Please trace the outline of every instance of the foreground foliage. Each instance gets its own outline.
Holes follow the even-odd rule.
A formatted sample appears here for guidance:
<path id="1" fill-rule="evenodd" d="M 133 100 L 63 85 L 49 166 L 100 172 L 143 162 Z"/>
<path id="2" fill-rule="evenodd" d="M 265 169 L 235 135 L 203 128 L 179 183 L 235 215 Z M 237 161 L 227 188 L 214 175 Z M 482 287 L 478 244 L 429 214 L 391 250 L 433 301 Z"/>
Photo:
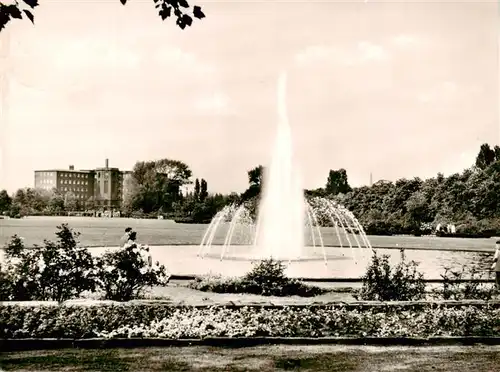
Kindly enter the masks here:
<path id="1" fill-rule="evenodd" d="M 5 248 L 5 265 L 0 266 L 0 301 L 51 300 L 60 302 L 70 299 L 78 298 L 83 292 L 102 292 L 104 298 L 119 301 L 127 301 L 141 296 L 146 288 L 158 285 L 166 285 L 170 277 L 165 267 L 157 262 L 153 264 L 148 247 L 132 242 L 115 251 L 108 251 L 101 257 L 95 257 L 84 247 L 80 247 L 78 239 L 79 233 L 74 231 L 66 224 L 62 224 L 56 233 L 57 238 L 56 242 L 45 240 L 43 246 L 37 246 L 31 249 L 25 247 L 21 238 L 14 235 Z"/>
<path id="2" fill-rule="evenodd" d="M 193 18 L 203 19 L 205 16 L 200 6 L 194 6 L 190 15 L 187 11 L 190 7 L 187 0 L 154 0 L 155 6 L 159 16 L 163 21 L 173 16 L 176 18 L 176 25 L 182 29 L 186 29 L 186 26 L 191 26 L 193 22 Z M 23 19 L 23 15 L 27 18 L 34 24 L 34 20 L 33 9 L 39 5 L 38 0 L 22 0 L 22 2 L 16 1 L 12 4 L 9 5 L 0 3 L 0 30 L 1 32 L 12 19 Z M 127 2 L 127 0 L 119 0 L 124 6 Z"/>
<path id="3" fill-rule="evenodd" d="M 83 291 L 94 291 L 97 287 L 96 282 L 98 274 L 94 259 L 87 249 L 79 246 L 78 239 L 79 233 L 74 232 L 66 225 L 61 225 L 56 233 L 57 238 L 56 242 L 45 240 L 43 246 L 37 246 L 32 249 L 26 249 L 21 238 L 14 235 L 5 248 L 6 264 L 2 271 L 2 300 L 12 299 L 21 300 L 49 300 L 62 301 L 79 296 Z"/>
<path id="4" fill-rule="evenodd" d="M 487 304 L 452 307 L 444 305 L 428 304 L 420 306 L 396 306 L 353 308 L 347 306 L 275 307 L 271 308 L 257 307 L 174 307 L 164 304 L 147 304 L 130 303 L 126 304 L 70 304 L 61 306 L 17 305 L 0 306 L 0 334 L 0 338 L 42 338 L 143 337 L 177 339 L 215 337 L 325 337 L 340 336 L 363 337 L 418 337 L 441 336 L 500 336 L 500 309 Z"/>
<path id="5" fill-rule="evenodd" d="M 419 300 L 424 298 L 426 294 L 423 274 L 417 270 L 419 264 L 414 261 L 406 261 L 404 250 L 401 250 L 401 257 L 400 261 L 396 266 L 392 267 L 389 262 L 390 255 L 385 255 L 379 256 L 374 250 L 371 261 L 365 273 L 362 278 L 363 282 L 361 290 L 358 292 L 357 297 L 364 300 L 389 301 L 404 301 Z"/>
<path id="6" fill-rule="evenodd" d="M 482 272 L 474 267 L 468 267 L 464 265 L 461 270 L 453 271 L 447 268 L 441 276 L 443 280 L 441 287 L 434 289 L 433 293 L 434 297 L 446 300 L 458 300 L 469 299 L 490 300 L 494 298 L 498 295 L 498 291 L 494 283 L 489 283 L 481 282 L 481 280 L 492 280 L 492 271 Z"/>
<path id="7" fill-rule="evenodd" d="M 286 267 L 282 262 L 271 259 L 261 261 L 254 265 L 253 269 L 241 278 L 230 278 L 219 276 L 206 276 L 197 278 L 189 284 L 189 287 L 197 290 L 220 293 L 244 293 L 268 296 L 290 296 L 313 297 L 327 292 L 327 290 L 320 288 L 306 285 L 298 280 L 288 278 L 285 274 Z"/>

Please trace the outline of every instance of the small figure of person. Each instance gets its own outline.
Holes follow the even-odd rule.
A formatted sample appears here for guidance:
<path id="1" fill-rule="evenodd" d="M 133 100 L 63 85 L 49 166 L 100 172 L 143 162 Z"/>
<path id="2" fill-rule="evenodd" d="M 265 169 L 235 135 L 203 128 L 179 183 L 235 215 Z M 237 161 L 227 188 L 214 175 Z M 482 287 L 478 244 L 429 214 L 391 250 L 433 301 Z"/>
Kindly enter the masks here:
<path id="1" fill-rule="evenodd" d="M 128 243 L 132 245 L 132 244 L 136 244 L 137 234 L 135 231 L 130 231 L 128 236 L 128 240 L 127 243 Z"/>
<path id="2" fill-rule="evenodd" d="M 120 247 L 123 248 L 127 243 L 129 239 L 130 233 L 132 232 L 132 228 L 131 227 L 127 227 L 125 230 L 125 233 L 120 240 Z"/>
<path id="3" fill-rule="evenodd" d="M 500 290 L 500 241 L 499 239 L 496 243 L 495 248 L 496 248 L 493 260 L 494 261 L 491 267 L 491 270 L 495 271 L 495 279 L 497 290 Z"/>

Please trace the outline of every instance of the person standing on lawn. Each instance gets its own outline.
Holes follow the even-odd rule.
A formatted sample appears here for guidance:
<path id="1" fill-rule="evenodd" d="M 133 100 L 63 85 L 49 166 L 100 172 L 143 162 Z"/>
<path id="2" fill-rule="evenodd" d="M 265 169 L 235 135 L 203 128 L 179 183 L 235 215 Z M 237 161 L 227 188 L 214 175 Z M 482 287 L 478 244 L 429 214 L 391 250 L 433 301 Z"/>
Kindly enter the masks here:
<path id="1" fill-rule="evenodd" d="M 495 279 L 497 290 L 500 290 L 500 240 L 496 241 L 496 247 L 495 254 L 493 260 L 494 261 L 491 267 L 491 270 L 494 270 L 496 275 Z"/>
<path id="2" fill-rule="evenodd" d="M 125 233 L 120 240 L 120 248 L 123 248 L 128 241 L 131 233 L 132 232 L 132 228 L 131 227 L 127 227 L 125 230 Z"/>

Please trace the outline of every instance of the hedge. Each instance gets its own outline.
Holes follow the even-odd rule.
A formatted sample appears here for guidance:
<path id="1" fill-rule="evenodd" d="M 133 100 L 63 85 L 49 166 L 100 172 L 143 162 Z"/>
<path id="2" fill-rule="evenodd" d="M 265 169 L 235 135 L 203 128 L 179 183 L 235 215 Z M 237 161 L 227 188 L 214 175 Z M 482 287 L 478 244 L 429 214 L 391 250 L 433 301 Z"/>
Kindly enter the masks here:
<path id="1" fill-rule="evenodd" d="M 102 338 L 132 338 L 199 339 L 211 337 L 430 337 L 443 336 L 500 336 L 500 303 L 479 301 L 455 302 L 432 302 L 336 304 L 299 306 L 174 306 L 168 303 L 131 301 L 126 303 L 96 302 L 90 304 L 71 302 L 61 304 L 53 303 L 4 303 L 0 305 L 0 339 L 38 338 L 66 338 L 79 339 Z"/>

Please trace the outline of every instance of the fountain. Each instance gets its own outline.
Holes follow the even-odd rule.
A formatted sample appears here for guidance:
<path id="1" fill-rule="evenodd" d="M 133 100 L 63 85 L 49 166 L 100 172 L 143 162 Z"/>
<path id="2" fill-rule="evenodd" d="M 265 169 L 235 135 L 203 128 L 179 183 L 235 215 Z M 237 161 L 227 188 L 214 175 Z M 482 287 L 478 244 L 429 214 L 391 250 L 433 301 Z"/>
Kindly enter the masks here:
<path id="1" fill-rule="evenodd" d="M 277 259 L 299 259 L 303 253 L 304 241 L 304 197 L 297 170 L 293 165 L 292 136 L 286 113 L 286 76 L 284 72 L 280 77 L 278 88 L 278 107 L 279 119 L 276 138 L 270 165 L 265 171 L 261 200 L 258 218 L 254 254 L 259 257 L 269 257 Z"/>
<path id="2" fill-rule="evenodd" d="M 283 261 L 307 261 L 322 260 L 327 265 L 329 259 L 337 259 L 345 257 L 345 253 L 332 255 L 330 247 L 325 247 L 320 226 L 330 226 L 336 235 L 338 242 L 337 248 L 349 248 L 354 259 L 356 258 L 355 249 L 371 246 L 361 225 L 349 210 L 329 199 L 316 197 L 306 201 L 297 168 L 293 161 L 292 137 L 286 111 L 286 74 L 282 72 L 278 84 L 278 112 L 279 118 L 276 137 L 270 164 L 265 170 L 261 199 L 256 220 L 251 215 L 245 204 L 227 206 L 214 217 L 206 231 L 199 248 L 198 257 L 216 257 L 220 259 L 251 260 L 271 258 Z M 219 253 L 215 253 L 214 239 L 219 232 L 225 234 L 224 243 Z M 237 245 L 244 248 L 235 253 Z M 311 246 L 306 244 L 306 240 L 310 240 Z M 235 242 L 237 233 L 240 241 Z"/>

